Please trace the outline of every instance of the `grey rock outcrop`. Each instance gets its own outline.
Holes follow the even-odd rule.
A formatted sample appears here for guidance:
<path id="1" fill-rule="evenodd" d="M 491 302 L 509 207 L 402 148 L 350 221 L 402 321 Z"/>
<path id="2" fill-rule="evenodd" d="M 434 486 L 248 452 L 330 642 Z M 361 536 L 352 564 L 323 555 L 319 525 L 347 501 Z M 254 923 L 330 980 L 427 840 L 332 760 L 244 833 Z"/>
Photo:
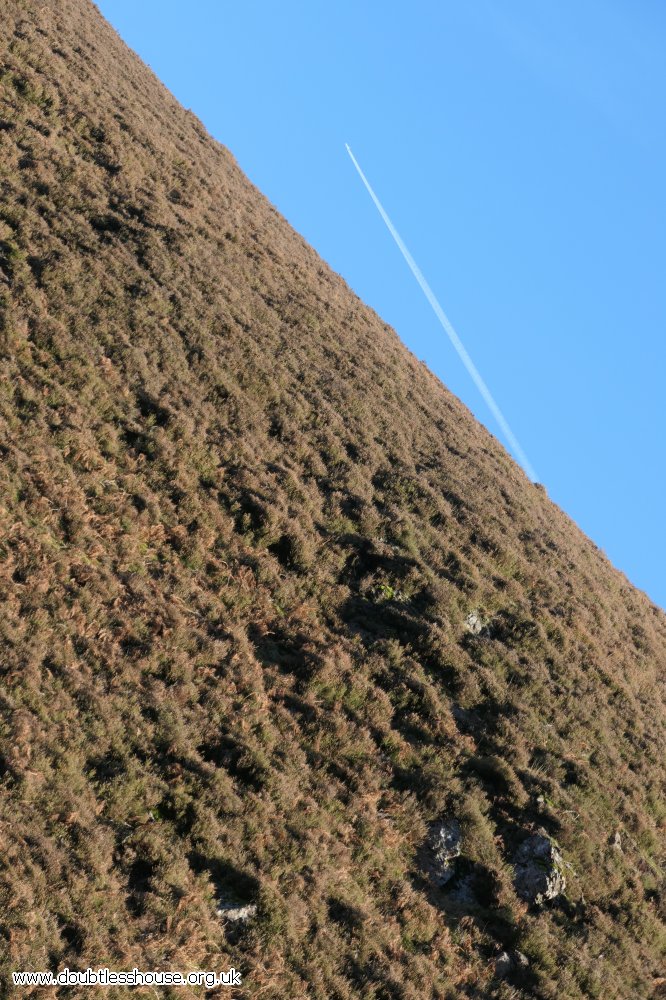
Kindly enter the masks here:
<path id="1" fill-rule="evenodd" d="M 223 896 L 218 896 L 217 903 L 218 901 L 217 915 L 227 920 L 244 922 L 253 918 L 257 912 L 257 908 L 256 904 L 251 904 L 235 901 L 229 897 Z"/>
<path id="2" fill-rule="evenodd" d="M 510 954 L 505 951 L 499 955 L 495 961 L 495 974 L 498 979 L 504 979 L 509 975 L 513 967 L 513 963 Z"/>
<path id="3" fill-rule="evenodd" d="M 517 894 L 526 901 L 536 906 L 540 906 L 562 894 L 567 886 L 564 871 L 564 861 L 556 845 L 545 835 L 539 833 L 528 837 L 520 846 L 514 857 L 514 882 Z"/>
<path id="4" fill-rule="evenodd" d="M 477 611 L 473 611 L 465 618 L 465 624 L 467 629 L 472 635 L 483 636 L 488 634 L 488 621 Z"/>
<path id="5" fill-rule="evenodd" d="M 528 968 L 529 962 L 525 955 L 518 951 L 509 952 L 505 951 L 499 955 L 495 961 L 495 975 L 497 979 L 504 979 L 513 973 Z"/>
<path id="6" fill-rule="evenodd" d="M 452 861 L 461 855 L 462 833 L 460 823 L 454 818 L 437 821 L 432 827 L 428 839 L 428 847 L 430 852 L 429 865 L 430 874 L 433 881 L 439 887 L 446 885 L 454 875 Z"/>

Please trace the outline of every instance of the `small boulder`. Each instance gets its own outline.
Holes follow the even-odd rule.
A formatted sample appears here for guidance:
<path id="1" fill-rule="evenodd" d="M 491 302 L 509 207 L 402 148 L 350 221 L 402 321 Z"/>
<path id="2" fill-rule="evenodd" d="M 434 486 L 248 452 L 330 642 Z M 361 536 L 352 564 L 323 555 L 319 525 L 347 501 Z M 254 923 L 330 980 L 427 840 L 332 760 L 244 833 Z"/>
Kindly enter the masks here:
<path id="1" fill-rule="evenodd" d="M 428 845 L 430 853 L 429 867 L 432 880 L 439 887 L 446 885 L 455 874 L 451 862 L 461 854 L 462 834 L 461 826 L 457 819 L 451 818 L 438 821 L 432 826 L 428 839 Z"/>
<path id="2" fill-rule="evenodd" d="M 536 906 L 540 906 L 562 894 L 567 886 L 564 874 L 564 861 L 556 845 L 546 835 L 539 833 L 530 836 L 521 844 L 514 858 L 514 882 L 517 894 L 524 900 Z"/>
<path id="3" fill-rule="evenodd" d="M 473 611 L 465 618 L 465 624 L 468 631 L 473 635 L 482 636 L 487 634 L 488 630 L 488 623 L 484 617 L 477 611 Z"/>
<path id="4" fill-rule="evenodd" d="M 495 961 L 495 975 L 497 979 L 504 979 L 510 974 L 513 968 L 513 963 L 510 955 L 506 950 L 499 955 Z"/>
<path id="5" fill-rule="evenodd" d="M 525 955 L 517 950 L 510 953 L 505 951 L 499 955 L 495 961 L 495 975 L 497 979 L 504 979 L 516 972 L 528 968 L 529 962 Z"/>
<path id="6" fill-rule="evenodd" d="M 244 922 L 249 920 L 256 916 L 257 910 L 257 905 L 236 901 L 229 897 L 225 896 L 218 896 L 217 903 L 218 901 L 217 915 L 227 920 L 234 921 Z"/>

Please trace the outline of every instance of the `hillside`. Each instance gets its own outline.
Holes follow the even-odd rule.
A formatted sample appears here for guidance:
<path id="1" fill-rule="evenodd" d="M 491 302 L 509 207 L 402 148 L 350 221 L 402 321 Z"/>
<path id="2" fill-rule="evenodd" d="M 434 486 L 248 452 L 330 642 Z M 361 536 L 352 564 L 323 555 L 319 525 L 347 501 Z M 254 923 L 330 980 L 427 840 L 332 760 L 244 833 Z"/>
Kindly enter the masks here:
<path id="1" fill-rule="evenodd" d="M 0 644 L 0 951 L 3 977 L 22 969 L 240 969 L 241 997 L 399 1000 L 478 998 L 648 1000 L 665 988 L 666 619 L 520 470 L 501 446 L 322 261 L 242 174 L 234 160 L 129 51 L 88 0 L 0 0 Z M 526 853 L 547 844 L 548 899 L 526 890 Z M 117 987 L 103 997 L 154 996 L 157 991 Z M 34 995 L 97 996 L 83 988 Z M 160 996 L 202 996 L 202 991 L 173 988 Z"/>

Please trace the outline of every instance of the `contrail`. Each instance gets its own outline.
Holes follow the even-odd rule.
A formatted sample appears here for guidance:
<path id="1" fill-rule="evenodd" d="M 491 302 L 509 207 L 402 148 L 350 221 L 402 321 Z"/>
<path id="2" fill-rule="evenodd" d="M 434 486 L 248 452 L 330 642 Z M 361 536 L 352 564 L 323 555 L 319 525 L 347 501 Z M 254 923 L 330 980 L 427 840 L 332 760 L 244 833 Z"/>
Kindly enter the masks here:
<path id="1" fill-rule="evenodd" d="M 491 412 L 502 430 L 507 441 L 529 478 L 534 482 L 538 482 L 538 478 L 531 464 L 487 386 L 423 275 L 388 216 L 353 154 L 348 144 L 344 145 L 363 183 L 371 197 L 381 216 L 448 337 Z"/>

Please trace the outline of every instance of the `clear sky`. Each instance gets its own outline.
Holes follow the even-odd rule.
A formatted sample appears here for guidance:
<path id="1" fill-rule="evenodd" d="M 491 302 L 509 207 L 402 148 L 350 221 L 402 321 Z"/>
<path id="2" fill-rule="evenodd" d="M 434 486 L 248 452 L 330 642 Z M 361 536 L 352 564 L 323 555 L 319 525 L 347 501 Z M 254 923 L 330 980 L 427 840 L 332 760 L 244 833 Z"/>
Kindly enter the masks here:
<path id="1" fill-rule="evenodd" d="M 656 0 L 312 0 L 100 0 L 99 8 L 184 105 L 191 108 L 287 219 L 501 440 L 500 430 L 444 333 L 382 222 L 344 149 L 349 145 L 484 378 L 549 494 L 641 589 L 666 608 L 666 446 L 666 4 Z"/>

